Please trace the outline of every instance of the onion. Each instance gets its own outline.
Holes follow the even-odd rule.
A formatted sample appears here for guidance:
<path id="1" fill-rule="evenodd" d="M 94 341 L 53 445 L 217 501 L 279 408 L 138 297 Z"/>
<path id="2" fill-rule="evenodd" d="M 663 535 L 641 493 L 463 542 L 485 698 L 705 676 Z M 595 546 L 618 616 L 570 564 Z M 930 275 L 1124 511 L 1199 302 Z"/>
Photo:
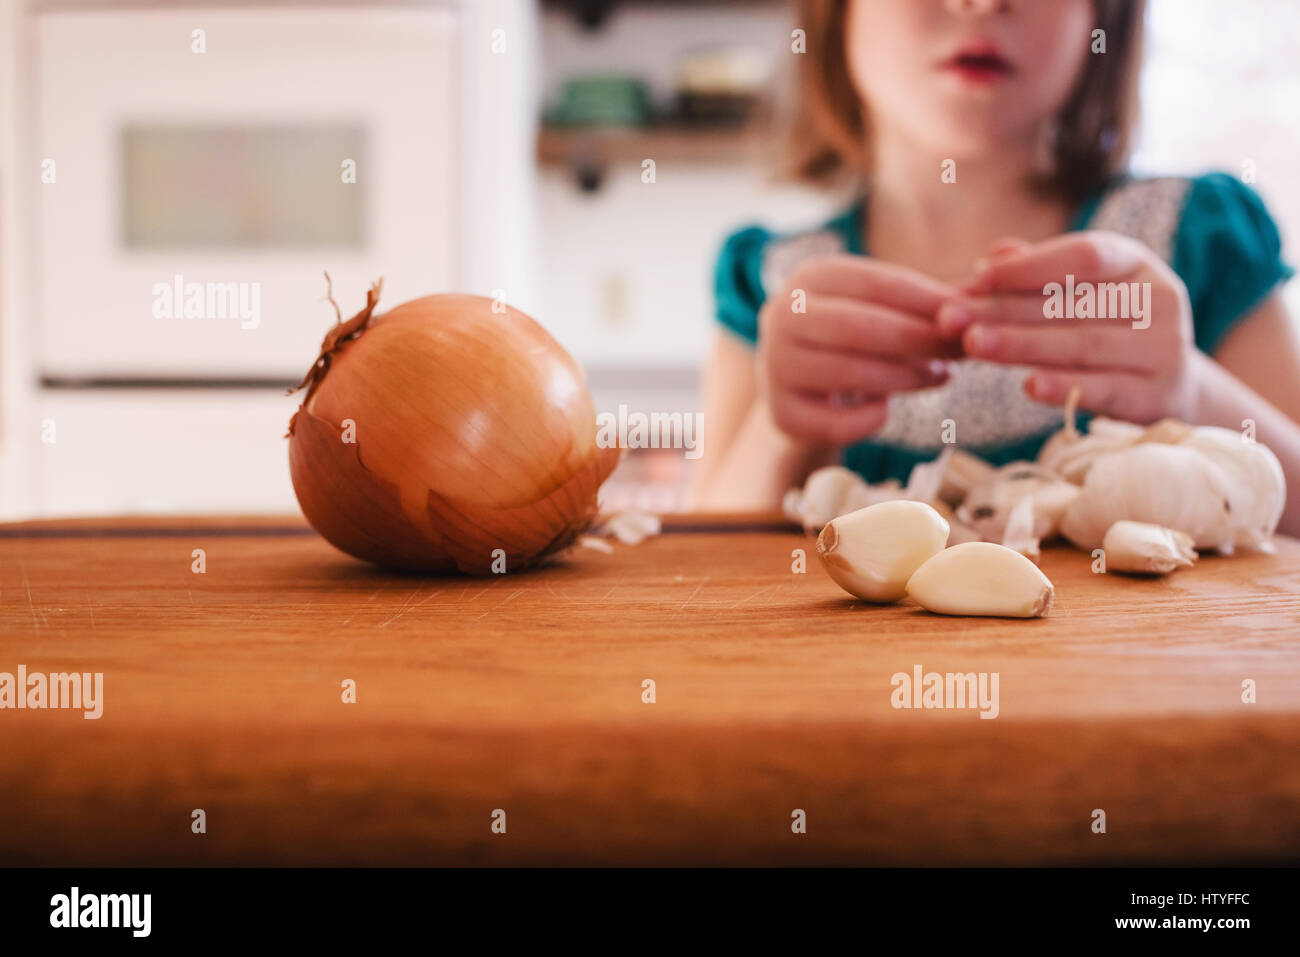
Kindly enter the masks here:
<path id="1" fill-rule="evenodd" d="M 391 568 L 480 574 L 522 569 L 571 545 L 596 516 L 598 489 L 618 462 L 619 449 L 599 447 L 593 405 L 580 367 L 538 323 L 513 307 L 493 312 L 493 299 L 459 294 L 433 295 L 407 302 L 373 319 L 382 284 L 370 289 L 366 307 L 345 323 L 341 320 L 327 333 L 317 359 L 300 386 L 308 392 L 289 426 L 289 461 L 294 490 L 308 522 L 335 547 L 358 558 Z"/>

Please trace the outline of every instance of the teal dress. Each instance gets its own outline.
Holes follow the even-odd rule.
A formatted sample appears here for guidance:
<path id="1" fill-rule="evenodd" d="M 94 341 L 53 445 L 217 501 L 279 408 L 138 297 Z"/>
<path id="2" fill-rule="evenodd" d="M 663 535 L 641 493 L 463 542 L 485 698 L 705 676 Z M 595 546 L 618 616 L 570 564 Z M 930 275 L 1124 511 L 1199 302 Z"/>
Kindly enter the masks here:
<path id="1" fill-rule="evenodd" d="M 1083 205 L 1068 228 L 1108 230 L 1140 239 L 1168 262 L 1187 287 L 1192 308 L 1196 346 L 1211 355 L 1230 329 L 1294 271 L 1281 260 L 1279 231 L 1259 196 L 1239 180 L 1219 172 L 1199 177 L 1117 178 Z M 956 421 L 957 444 L 997 465 L 1034 458 L 1047 438 L 1063 424 L 1061 410 L 1029 400 L 1022 388 L 1028 369 L 964 359 L 955 364 L 950 382 L 939 388 L 891 396 L 888 422 L 878 435 L 845 449 L 843 463 L 874 483 L 891 478 L 906 481 L 914 465 L 933 459 L 942 448 L 938 440 L 944 420 Z M 814 231 L 779 235 L 756 225 L 741 229 L 727 238 L 718 260 L 715 281 L 718 322 L 750 345 L 757 344 L 758 312 L 769 291 L 779 289 L 794 266 L 807 258 L 839 251 L 864 255 L 864 204 L 860 202 Z"/>

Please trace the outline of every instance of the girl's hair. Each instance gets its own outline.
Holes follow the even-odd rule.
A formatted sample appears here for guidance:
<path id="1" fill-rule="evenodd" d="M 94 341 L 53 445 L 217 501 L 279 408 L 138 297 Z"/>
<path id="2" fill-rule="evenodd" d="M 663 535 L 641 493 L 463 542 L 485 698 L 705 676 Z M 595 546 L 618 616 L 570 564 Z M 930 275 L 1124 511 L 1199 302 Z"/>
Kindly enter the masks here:
<path id="1" fill-rule="evenodd" d="M 1104 31 L 1106 54 L 1091 54 L 1076 86 L 1058 114 L 1050 144 L 1051 164 L 1038 185 L 1075 202 L 1088 196 L 1124 165 L 1136 119 L 1145 0 L 1093 0 L 1096 28 Z M 797 26 L 805 31 L 806 53 L 798 57 L 798 100 L 789 132 L 786 171 L 795 178 L 821 185 L 847 174 L 859 174 L 869 169 L 868 116 L 850 76 L 845 34 L 848 0 L 797 0 Z"/>

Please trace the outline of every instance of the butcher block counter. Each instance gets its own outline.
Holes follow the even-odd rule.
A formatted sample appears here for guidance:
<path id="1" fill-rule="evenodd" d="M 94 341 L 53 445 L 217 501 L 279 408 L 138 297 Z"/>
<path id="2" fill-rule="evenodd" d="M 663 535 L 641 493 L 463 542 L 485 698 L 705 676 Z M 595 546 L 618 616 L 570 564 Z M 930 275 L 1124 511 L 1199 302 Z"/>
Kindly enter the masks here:
<path id="1" fill-rule="evenodd" d="M 0 864 L 1188 864 L 1293 862 L 1300 858 L 1300 542 L 1279 539 L 1277 554 L 1202 558 L 1196 567 L 1159 580 L 1094 574 L 1086 553 L 1049 547 L 1040 565 L 1057 586 L 1051 617 L 1033 621 L 937 617 L 912 604 L 874 607 L 843 594 L 820 569 L 813 541 L 771 516 L 691 516 L 666 522 L 664 534 L 638 545 L 580 549 L 542 569 L 478 579 L 387 574 L 342 556 L 297 519 L 124 519 L 0 525 L 0 672 L 103 672 L 102 717 L 87 720 L 79 710 L 0 709 Z M 911 675 L 921 673 L 997 673 L 996 718 L 972 708 L 897 708 L 895 675 Z"/>

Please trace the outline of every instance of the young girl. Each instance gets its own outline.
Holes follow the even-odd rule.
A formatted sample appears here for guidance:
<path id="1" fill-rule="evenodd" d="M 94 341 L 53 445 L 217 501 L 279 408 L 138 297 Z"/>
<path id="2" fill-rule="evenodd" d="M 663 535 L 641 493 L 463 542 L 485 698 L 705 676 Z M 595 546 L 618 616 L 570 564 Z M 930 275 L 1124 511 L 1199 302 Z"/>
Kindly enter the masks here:
<path id="1" fill-rule="evenodd" d="M 1292 489 L 1300 487 L 1300 344 L 1278 288 L 1293 272 L 1279 259 L 1279 233 L 1256 193 L 1229 175 L 1138 180 L 1120 173 L 1134 113 L 1144 4 L 1139 0 L 805 0 L 796 25 L 804 29 L 797 171 L 807 178 L 847 177 L 857 185 L 858 202 L 816 231 L 783 237 L 754 226 L 733 234 L 716 267 L 719 330 L 704 381 L 711 443 L 701 463 L 698 508 L 769 508 L 817 466 L 840 460 L 872 481 L 907 478 L 913 465 L 936 457 L 946 438 L 996 464 L 1031 458 L 1062 421 L 1061 406 L 1076 385 L 1083 410 L 1145 424 L 1166 417 L 1241 430 L 1246 419 L 1281 461 Z M 1045 308 L 1051 283 L 1082 290 L 1086 284 L 1135 283 L 1143 291 L 1123 317 L 1063 318 Z M 1293 494 L 1279 530 L 1300 535 L 1300 494 Z"/>

